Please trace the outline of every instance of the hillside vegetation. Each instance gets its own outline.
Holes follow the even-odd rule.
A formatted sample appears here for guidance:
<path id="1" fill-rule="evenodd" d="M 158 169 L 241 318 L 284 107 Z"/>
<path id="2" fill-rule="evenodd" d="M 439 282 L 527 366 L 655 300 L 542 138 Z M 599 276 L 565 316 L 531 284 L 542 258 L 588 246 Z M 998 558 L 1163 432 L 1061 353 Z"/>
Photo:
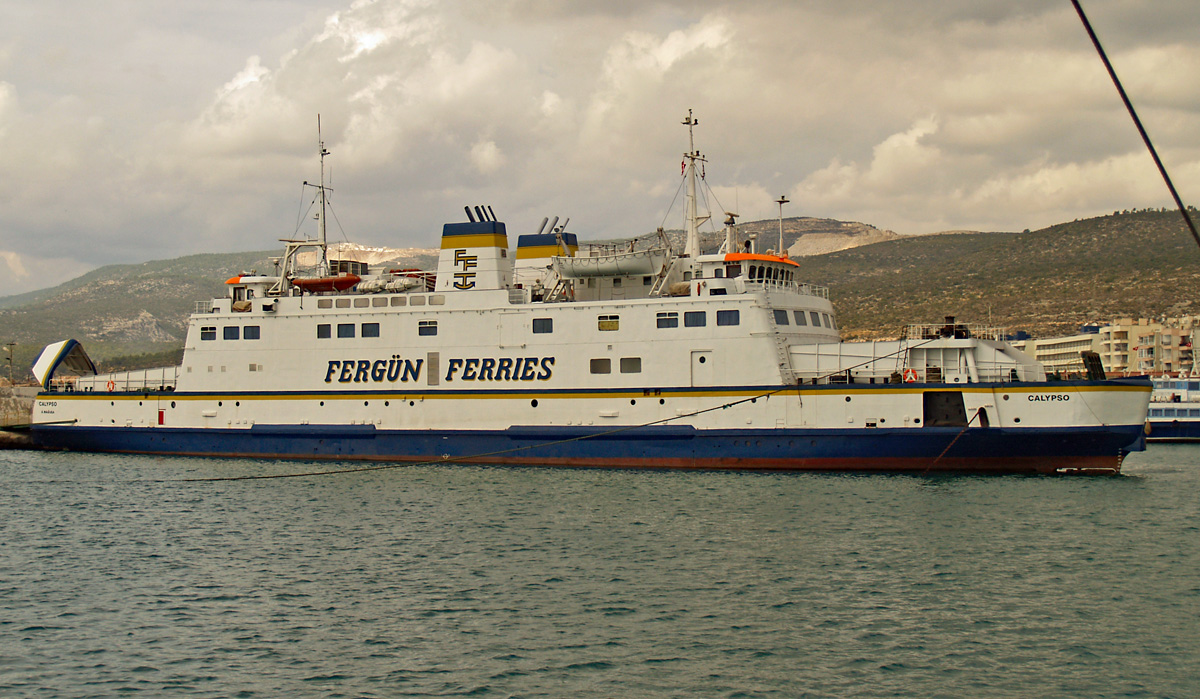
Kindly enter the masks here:
<path id="1" fill-rule="evenodd" d="M 1200 314 L 1200 299 L 1195 291 L 1200 280 L 1200 252 L 1177 211 L 1141 211 L 1074 221 L 1036 231 L 1020 233 L 971 233 L 908 237 L 801 260 L 803 278 L 829 286 L 846 338 L 894 337 L 907 322 L 938 322 L 947 314 L 969 321 L 1027 330 L 1038 338 L 1073 333 L 1084 321 L 1107 321 L 1120 316 L 1149 317 Z"/>

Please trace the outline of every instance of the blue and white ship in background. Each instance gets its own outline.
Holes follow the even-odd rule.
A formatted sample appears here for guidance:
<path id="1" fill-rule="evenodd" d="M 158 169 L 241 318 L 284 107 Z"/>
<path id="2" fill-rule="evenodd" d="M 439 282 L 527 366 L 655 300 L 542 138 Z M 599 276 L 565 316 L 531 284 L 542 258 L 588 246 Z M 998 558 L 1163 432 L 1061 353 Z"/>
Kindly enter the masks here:
<path id="1" fill-rule="evenodd" d="M 190 320 L 182 364 L 153 370 L 96 374 L 82 347 L 70 340 L 46 348 L 34 369 L 43 386 L 31 418 L 35 440 L 45 447 L 92 451 L 230 456 L 622 467 L 1056 473 L 1117 473 L 1126 454 L 1144 448 L 1143 430 L 1151 387 L 1145 379 L 1048 381 L 1042 365 L 1001 341 L 997 332 L 953 322 L 911 326 L 898 340 L 842 343 L 826 288 L 806 283 L 799 263 L 741 238 L 731 215 L 719 250 L 701 251 L 696 189 L 701 155 L 692 142 L 686 154 L 686 245 L 677 253 L 662 239 L 648 247 L 588 247 L 556 223 L 519 238 L 511 251 L 506 227 L 486 206 L 467 211 L 468 221 L 444 225 L 437 270 L 370 270 L 360 263 L 328 259 L 324 232 L 325 186 L 320 185 L 319 238 L 288 241 L 276 274 L 233 276 L 226 296 L 203 303 Z M 64 367 L 86 375 L 56 377 Z"/>
<path id="2" fill-rule="evenodd" d="M 1147 439 L 1151 441 L 1174 442 L 1200 441 L 1200 377 L 1194 376 L 1173 377 L 1165 375 L 1153 379 L 1153 393 L 1148 411 L 1147 430 Z"/>

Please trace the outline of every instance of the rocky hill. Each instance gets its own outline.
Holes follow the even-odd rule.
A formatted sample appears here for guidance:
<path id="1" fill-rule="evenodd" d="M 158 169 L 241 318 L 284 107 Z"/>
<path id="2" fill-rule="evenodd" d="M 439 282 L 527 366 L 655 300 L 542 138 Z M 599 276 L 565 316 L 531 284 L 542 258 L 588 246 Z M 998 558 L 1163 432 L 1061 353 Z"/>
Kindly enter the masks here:
<path id="1" fill-rule="evenodd" d="M 1200 252 L 1177 211 L 1121 212 L 1020 233 L 961 233 L 908 237 L 803 260 L 803 277 L 829 286 L 846 338 L 894 337 L 907 322 L 939 322 L 945 314 L 965 320 L 1030 331 L 1036 338 L 1070 334 L 1086 321 L 1107 321 L 1120 316 L 1150 317 L 1200 314 L 1200 298 L 1195 291 L 1200 280 Z"/>

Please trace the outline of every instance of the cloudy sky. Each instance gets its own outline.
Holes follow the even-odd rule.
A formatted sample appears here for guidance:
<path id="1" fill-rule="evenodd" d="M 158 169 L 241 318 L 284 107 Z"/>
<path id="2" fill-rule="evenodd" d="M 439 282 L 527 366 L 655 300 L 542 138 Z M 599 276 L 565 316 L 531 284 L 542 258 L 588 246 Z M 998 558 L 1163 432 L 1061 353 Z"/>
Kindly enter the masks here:
<path id="1" fill-rule="evenodd" d="M 568 216 L 580 237 L 616 237 L 681 225 L 681 206 L 670 209 L 688 136 L 680 122 L 690 107 L 698 117 L 697 146 L 708 156 L 707 177 L 719 206 L 750 220 L 775 216 L 780 193 L 793 200 L 784 213 L 861 221 L 909 235 L 952 229 L 1022 230 L 1126 208 L 1172 204 L 1068 0 L 914 0 L 906 2 L 839 0 L 677 0 L 109 0 L 103 3 L 8 0 L 0 33 L 0 296 L 50 286 L 97 266 L 207 252 L 274 249 L 277 239 L 312 230 L 300 181 L 318 179 L 317 117 L 320 113 L 335 192 L 331 238 L 398 247 L 434 247 L 444 221 L 463 220 L 463 204 L 490 204 L 514 236 L 537 227 L 543 216 Z M 1187 203 L 1200 201 L 1200 6 L 1195 0 L 1085 0 L 1085 6 Z"/>

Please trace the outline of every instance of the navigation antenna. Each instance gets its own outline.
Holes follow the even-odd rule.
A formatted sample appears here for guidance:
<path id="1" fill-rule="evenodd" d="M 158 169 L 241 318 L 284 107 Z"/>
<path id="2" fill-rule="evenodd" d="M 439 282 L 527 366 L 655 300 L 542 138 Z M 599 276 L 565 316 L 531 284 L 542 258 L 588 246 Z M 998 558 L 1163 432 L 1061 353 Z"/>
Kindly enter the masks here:
<path id="1" fill-rule="evenodd" d="M 779 206 L 779 247 L 776 254 L 781 257 L 783 257 L 783 222 L 782 209 L 783 205 L 790 202 L 785 195 L 782 195 L 776 202 Z"/>
<path id="2" fill-rule="evenodd" d="M 698 229 L 700 224 L 709 216 L 700 217 L 697 213 L 696 176 L 695 171 L 697 162 L 703 163 L 707 160 L 694 148 L 694 136 L 693 127 L 698 125 L 698 120 L 693 117 L 692 110 L 689 108 L 688 115 L 682 123 L 689 128 L 689 151 L 684 154 L 685 162 L 685 171 L 687 176 L 686 231 L 687 235 L 684 254 L 694 261 L 700 254 Z"/>
<path id="3" fill-rule="evenodd" d="M 322 135 L 320 115 L 318 113 L 318 136 L 321 180 L 319 185 L 314 185 L 304 180 L 303 185 L 314 187 L 319 191 L 320 205 L 317 215 L 319 239 L 318 248 L 320 249 L 319 276 L 330 276 L 330 271 L 327 249 L 327 234 L 326 230 L 327 210 L 327 192 L 333 191 L 325 185 L 325 170 L 324 161 L 329 152 L 325 147 Z"/>

